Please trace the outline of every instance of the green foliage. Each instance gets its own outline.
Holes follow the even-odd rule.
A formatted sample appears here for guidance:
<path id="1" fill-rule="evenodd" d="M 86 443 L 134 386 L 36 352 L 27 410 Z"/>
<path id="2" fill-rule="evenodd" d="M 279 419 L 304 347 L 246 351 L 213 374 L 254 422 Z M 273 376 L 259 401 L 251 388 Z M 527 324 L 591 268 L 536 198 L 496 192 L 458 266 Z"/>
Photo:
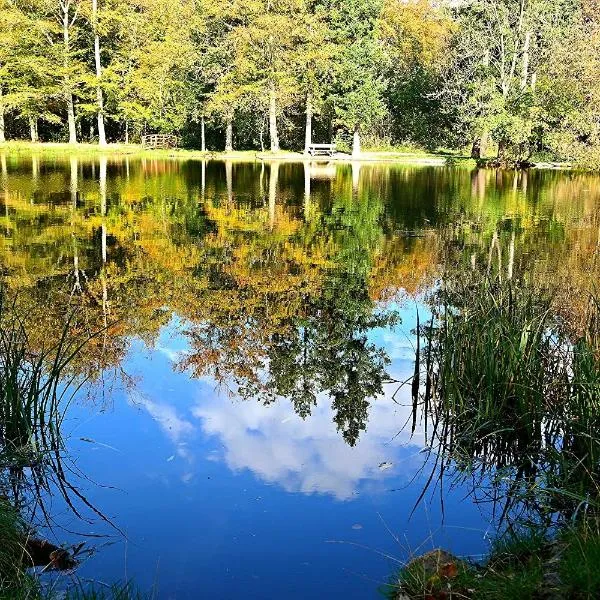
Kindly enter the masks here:
<path id="1" fill-rule="evenodd" d="M 34 133 L 38 122 L 57 139 L 64 135 L 62 128 L 72 103 L 76 113 L 68 128 L 73 139 L 75 122 L 91 124 L 99 111 L 98 92 L 103 96 L 102 112 L 113 140 L 127 132 L 135 137 L 147 131 L 184 133 L 187 140 L 198 140 L 199 121 L 207 122 L 212 143 L 225 127 L 241 144 L 262 147 L 268 132 L 273 150 L 278 147 L 279 128 L 288 146 L 300 146 L 305 115 L 309 129 L 313 115 L 315 136 L 337 138 L 343 147 L 352 135 L 433 149 L 442 145 L 459 150 L 472 145 L 475 158 L 496 152 L 499 164 L 523 163 L 541 152 L 594 167 L 598 165 L 600 87 L 597 82 L 600 30 L 595 0 L 477 0 L 452 6 L 420 0 L 344 0 L 252 0 L 148 1 L 100 0 L 96 19 L 85 1 L 5 0 L 0 5 L 0 111 L 8 117 L 6 131 L 21 132 L 28 121 Z M 94 34 L 98 32 L 100 76 L 95 65 Z"/>

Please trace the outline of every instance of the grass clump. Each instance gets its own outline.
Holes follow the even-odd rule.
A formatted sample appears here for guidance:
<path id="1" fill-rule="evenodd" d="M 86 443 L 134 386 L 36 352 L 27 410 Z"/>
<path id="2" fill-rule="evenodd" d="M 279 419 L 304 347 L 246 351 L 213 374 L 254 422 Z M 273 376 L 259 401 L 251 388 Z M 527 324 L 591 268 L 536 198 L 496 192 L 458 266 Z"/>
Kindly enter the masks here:
<path id="1" fill-rule="evenodd" d="M 18 512 L 8 501 L 0 498 L 0 600 L 38 599 L 40 591 L 38 581 L 25 570 L 24 565 L 25 552 L 24 542 L 26 535 L 26 529 Z"/>
<path id="2" fill-rule="evenodd" d="M 140 592 L 130 581 L 126 583 L 107 585 L 101 585 L 97 583 L 86 585 L 79 584 L 70 588 L 67 593 L 65 600 L 151 600 L 156 596 L 152 593 L 149 594 Z"/>
<path id="3" fill-rule="evenodd" d="M 432 319 L 420 332 L 426 346 L 418 355 L 413 384 L 413 429 L 421 414 L 439 478 L 451 468 L 457 476 L 475 481 L 475 488 L 494 487 L 492 498 L 506 500 L 503 516 L 516 506 L 537 512 L 538 517 L 551 520 L 558 514 L 568 522 L 583 509 L 600 503 L 600 363 L 599 304 L 592 296 L 583 335 L 563 319 L 555 296 L 550 291 L 511 281 L 502 281 L 484 276 L 466 275 L 459 280 L 447 279 L 438 293 Z"/>
<path id="4" fill-rule="evenodd" d="M 427 557 L 437 553 L 450 557 L 442 551 L 436 551 L 410 562 L 383 592 L 389 599 L 432 600 L 536 600 L 544 598 L 571 600 L 592 600 L 600 597 L 600 534 L 596 523 L 593 527 L 587 522 L 575 527 L 564 530 L 553 537 L 542 534 L 539 530 L 525 530 L 502 537 L 494 544 L 487 560 L 481 565 L 451 557 L 451 562 L 444 560 L 433 567 L 427 564 Z"/>

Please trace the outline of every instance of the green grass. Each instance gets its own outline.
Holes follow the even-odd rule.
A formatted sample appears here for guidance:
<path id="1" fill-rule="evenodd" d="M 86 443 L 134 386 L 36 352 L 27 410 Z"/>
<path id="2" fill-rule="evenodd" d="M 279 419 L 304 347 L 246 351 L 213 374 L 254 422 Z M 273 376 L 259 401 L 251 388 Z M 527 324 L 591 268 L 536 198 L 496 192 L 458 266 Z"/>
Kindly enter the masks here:
<path id="1" fill-rule="evenodd" d="M 144 158 L 171 158 L 188 159 L 225 158 L 233 160 L 253 161 L 259 159 L 275 159 L 301 161 L 305 159 L 305 155 L 299 151 L 290 151 L 284 150 L 274 153 L 267 150 L 237 150 L 229 152 L 217 151 L 211 151 L 203 152 L 191 149 L 148 150 L 137 144 L 110 144 L 105 147 L 101 147 L 97 144 L 83 143 L 78 144 L 58 143 L 33 143 L 25 141 L 11 141 L 0 145 L 0 150 L 4 150 L 10 154 L 37 154 L 48 157 L 58 157 L 70 155 L 74 153 L 88 155 L 92 157 L 97 155 L 128 156 Z M 439 162 L 448 159 L 454 162 L 467 158 L 451 152 L 428 152 L 424 150 L 417 150 L 411 149 L 377 150 L 364 150 L 360 159 L 369 162 L 421 162 L 431 160 Z"/>
<path id="2" fill-rule="evenodd" d="M 27 572 L 23 565 L 26 554 L 24 543 L 27 533 L 27 528 L 18 511 L 6 500 L 0 498 L 0 600 L 39 600 L 41 589 L 37 578 Z"/>
<path id="3" fill-rule="evenodd" d="M 418 559 L 408 564 L 383 592 L 389 598 L 398 598 L 399 591 L 412 600 L 451 598 L 469 600 L 535 600 L 552 591 L 552 598 L 563 598 L 567 600 L 592 600 L 600 597 L 600 536 L 595 521 L 592 526 L 587 522 L 575 528 L 568 528 L 554 538 L 543 535 L 536 531 L 523 530 L 519 533 L 504 537 L 494 544 L 487 560 L 482 565 L 460 560 L 452 579 L 423 569 Z"/>
<path id="4" fill-rule="evenodd" d="M 476 476 L 482 485 L 503 483 L 507 511 L 517 505 L 538 511 L 538 516 L 544 518 L 557 511 L 568 521 L 583 507 L 600 501 L 600 356 L 598 340 L 598 301 L 591 297 L 586 334 L 581 336 L 561 317 L 552 292 L 523 283 L 462 274 L 460 278 L 447 278 L 434 300 L 434 317 L 420 332 L 426 343 L 417 360 L 419 367 L 413 382 L 414 425 L 420 413 L 427 416 L 424 424 L 440 476 L 449 468 L 466 479 Z"/>
<path id="5" fill-rule="evenodd" d="M 52 341 L 41 347 L 33 347 L 29 339 L 25 318 L 16 297 L 8 298 L 0 286 L 0 468 L 36 468 L 46 462 L 62 448 L 60 431 L 65 411 L 82 384 L 76 377 L 69 377 L 67 370 L 70 363 L 89 341 L 89 337 L 82 338 L 73 334 L 71 319 L 66 319 L 60 339 Z"/>
<path id="6" fill-rule="evenodd" d="M 68 589 L 65 600 L 150 600 L 156 597 L 154 593 L 142 593 L 130 582 L 122 584 L 102 585 L 96 583 L 84 585 L 80 584 L 74 585 Z"/>

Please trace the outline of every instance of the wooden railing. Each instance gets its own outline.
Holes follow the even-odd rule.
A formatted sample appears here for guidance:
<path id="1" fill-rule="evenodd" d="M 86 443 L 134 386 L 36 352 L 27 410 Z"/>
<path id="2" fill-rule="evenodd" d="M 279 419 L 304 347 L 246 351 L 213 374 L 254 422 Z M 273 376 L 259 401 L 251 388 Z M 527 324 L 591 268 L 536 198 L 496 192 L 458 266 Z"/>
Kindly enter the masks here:
<path id="1" fill-rule="evenodd" d="M 163 134 L 150 134 L 142 136 L 142 147 L 149 149 L 162 149 L 177 148 L 179 143 L 179 139 L 177 135 Z"/>

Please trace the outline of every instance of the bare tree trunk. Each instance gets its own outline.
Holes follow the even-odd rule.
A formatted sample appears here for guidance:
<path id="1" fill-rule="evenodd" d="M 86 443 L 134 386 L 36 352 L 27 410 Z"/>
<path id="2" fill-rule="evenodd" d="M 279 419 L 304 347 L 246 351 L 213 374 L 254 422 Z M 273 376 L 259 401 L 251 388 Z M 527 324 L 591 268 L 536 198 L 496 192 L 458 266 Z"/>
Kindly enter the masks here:
<path id="1" fill-rule="evenodd" d="M 29 118 L 30 134 L 32 143 L 36 143 L 39 141 L 38 134 L 38 129 L 37 120 L 35 117 L 31 116 Z"/>
<path id="2" fill-rule="evenodd" d="M 530 57 L 529 55 L 532 31 L 527 31 L 525 38 L 523 52 L 522 63 L 521 86 L 521 91 L 524 91 L 527 87 L 529 75 L 529 67 Z"/>
<path id="3" fill-rule="evenodd" d="M 74 103 L 69 76 L 66 73 L 64 82 L 65 88 L 65 99 L 67 103 L 69 138 L 69 143 L 73 144 L 77 143 L 77 138 L 75 116 Z M 68 71 L 69 63 L 70 41 L 69 26 L 70 28 L 69 17 L 69 12 L 70 2 L 62 2 L 63 14 L 63 23 L 64 63 L 65 71 Z"/>
<path id="4" fill-rule="evenodd" d="M 233 113 L 228 113 L 226 120 L 226 124 L 225 147 L 225 152 L 229 152 L 233 151 Z"/>
<path id="5" fill-rule="evenodd" d="M 313 114 L 312 99 L 311 94 L 309 93 L 306 100 L 306 115 L 305 138 L 305 144 L 304 153 L 307 154 L 309 153 L 309 148 L 312 143 L 312 118 Z"/>
<path id="6" fill-rule="evenodd" d="M 276 153 L 280 150 L 277 126 L 276 101 L 275 85 L 271 82 L 269 90 L 269 127 L 271 151 Z"/>
<path id="7" fill-rule="evenodd" d="M 203 114 L 201 117 L 201 150 L 202 152 L 206 152 L 206 148 L 205 129 L 205 118 Z"/>
<path id="8" fill-rule="evenodd" d="M 5 109 L 3 101 L 3 90 L 0 84 L 0 143 L 5 143 L 6 140 L 5 135 Z"/>
<path id="9" fill-rule="evenodd" d="M 352 155 L 355 159 L 361 155 L 361 148 L 359 128 L 357 126 L 354 131 L 353 138 L 353 144 Z"/>
<path id="10" fill-rule="evenodd" d="M 100 43 L 98 31 L 98 0 L 92 0 L 92 15 L 94 34 L 94 51 L 95 63 L 97 82 L 96 91 L 98 110 L 97 117 L 98 125 L 99 145 L 103 146 L 106 145 L 106 141 L 104 119 L 104 106 L 102 89 L 100 84 L 100 80 L 102 73 L 100 49 Z"/>

